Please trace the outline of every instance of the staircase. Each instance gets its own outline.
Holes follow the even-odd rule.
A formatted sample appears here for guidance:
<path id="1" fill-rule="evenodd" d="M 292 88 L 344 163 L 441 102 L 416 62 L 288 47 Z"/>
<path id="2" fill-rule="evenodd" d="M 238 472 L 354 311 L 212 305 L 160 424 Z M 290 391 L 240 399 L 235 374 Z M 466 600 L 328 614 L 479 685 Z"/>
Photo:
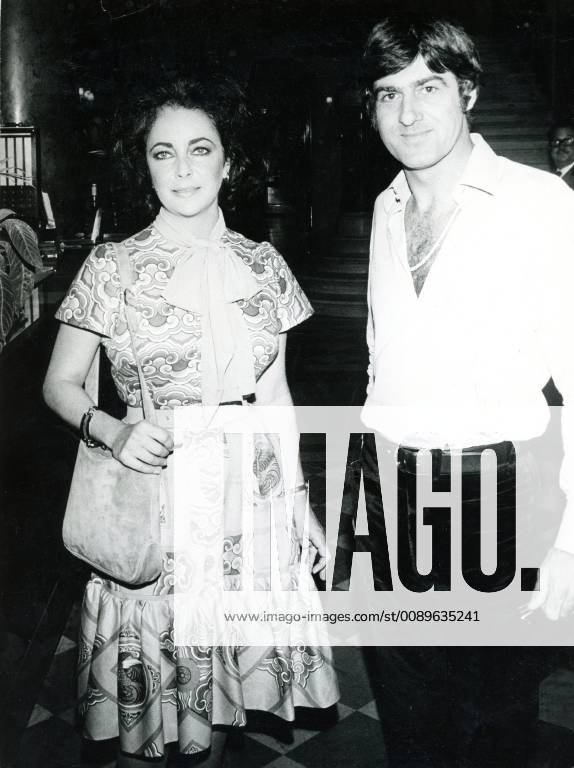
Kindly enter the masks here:
<path id="1" fill-rule="evenodd" d="M 365 318 L 367 314 L 366 295 L 371 218 L 371 213 L 355 212 L 341 214 L 336 234 L 331 243 L 331 248 L 322 255 L 315 258 L 312 263 L 313 269 L 303 280 L 304 286 L 317 314 L 321 315 L 350 318 Z"/>
<path id="2" fill-rule="evenodd" d="M 482 134 L 496 152 L 512 160 L 548 170 L 547 135 L 550 113 L 547 102 L 533 73 L 524 70 L 524 61 L 507 41 L 477 38 L 476 42 L 480 53 L 485 74 L 476 107 L 473 113 L 472 129 Z"/>
<path id="3" fill-rule="evenodd" d="M 532 73 L 524 70 L 524 61 L 507 41 L 488 38 L 476 38 L 485 73 L 477 105 L 473 111 L 471 130 L 482 134 L 496 152 L 513 160 L 544 169 L 548 169 L 546 134 L 550 115 L 546 100 Z M 312 262 L 312 271 L 303 276 L 303 282 L 318 315 L 366 319 L 366 296 L 371 212 L 342 212 L 336 232 L 327 255 L 316 257 Z"/>

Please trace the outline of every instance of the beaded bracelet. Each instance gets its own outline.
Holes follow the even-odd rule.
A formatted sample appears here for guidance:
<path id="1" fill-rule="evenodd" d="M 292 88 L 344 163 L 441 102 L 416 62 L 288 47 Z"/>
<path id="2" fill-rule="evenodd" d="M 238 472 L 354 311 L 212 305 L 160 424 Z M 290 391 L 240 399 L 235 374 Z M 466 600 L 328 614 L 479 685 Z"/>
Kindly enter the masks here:
<path id="1" fill-rule="evenodd" d="M 95 440 L 90 436 L 89 427 L 92 418 L 94 414 L 98 409 L 97 406 L 93 405 L 82 415 L 80 426 L 80 435 L 83 442 L 90 448 L 101 447 L 105 447 L 103 444 Z"/>
<path id="2" fill-rule="evenodd" d="M 306 482 L 295 487 L 284 491 L 285 495 L 297 495 L 308 491 L 308 485 Z"/>

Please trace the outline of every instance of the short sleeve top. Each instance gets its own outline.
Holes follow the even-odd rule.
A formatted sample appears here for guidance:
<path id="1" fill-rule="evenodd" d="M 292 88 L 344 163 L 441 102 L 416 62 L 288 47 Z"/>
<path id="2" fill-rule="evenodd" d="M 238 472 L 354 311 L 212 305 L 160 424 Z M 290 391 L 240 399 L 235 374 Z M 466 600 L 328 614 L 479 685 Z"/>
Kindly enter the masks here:
<path id="1" fill-rule="evenodd" d="M 184 258 L 185 248 L 169 240 L 152 225 L 125 241 L 133 274 L 132 299 L 139 321 L 136 342 L 144 373 L 157 408 L 171 408 L 201 402 L 201 315 L 169 304 L 161 294 L 179 261 Z M 131 407 L 142 403 L 136 364 L 132 353 L 113 244 L 107 243 L 95 247 L 76 276 L 56 314 L 57 320 L 102 335 L 102 344 L 110 361 L 112 374 L 120 398 Z M 251 337 L 256 381 L 278 355 L 279 335 L 313 315 L 312 307 L 284 259 L 269 242 L 256 243 L 228 229 L 223 233 L 223 241 L 235 256 L 250 267 L 260 289 L 251 298 L 237 301 Z"/>

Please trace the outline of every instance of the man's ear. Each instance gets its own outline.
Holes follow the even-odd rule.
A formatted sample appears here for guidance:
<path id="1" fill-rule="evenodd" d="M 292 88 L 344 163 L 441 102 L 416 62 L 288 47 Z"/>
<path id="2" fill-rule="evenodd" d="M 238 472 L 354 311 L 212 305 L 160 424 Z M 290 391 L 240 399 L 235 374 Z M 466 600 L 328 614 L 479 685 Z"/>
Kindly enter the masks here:
<path id="1" fill-rule="evenodd" d="M 460 83 L 460 90 L 461 100 L 464 112 L 469 112 L 472 110 L 476 103 L 478 95 L 478 87 L 474 86 L 469 80 L 465 80 Z"/>
<path id="2" fill-rule="evenodd" d="M 475 86 L 470 92 L 467 96 L 467 101 L 465 111 L 471 111 L 475 105 L 478 97 L 478 90 Z"/>

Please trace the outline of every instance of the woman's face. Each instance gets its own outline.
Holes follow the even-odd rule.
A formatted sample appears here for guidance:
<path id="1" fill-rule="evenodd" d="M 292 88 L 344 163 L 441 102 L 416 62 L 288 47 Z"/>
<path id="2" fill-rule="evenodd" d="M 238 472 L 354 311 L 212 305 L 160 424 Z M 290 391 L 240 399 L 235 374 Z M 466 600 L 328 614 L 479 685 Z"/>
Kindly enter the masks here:
<path id="1" fill-rule="evenodd" d="M 217 219 L 218 197 L 223 178 L 227 174 L 229 164 L 225 157 L 219 134 L 211 119 L 201 110 L 167 106 L 161 109 L 149 133 L 146 144 L 146 158 L 153 186 L 160 201 L 166 210 L 175 215 L 190 219 L 202 229 L 212 227 Z"/>

